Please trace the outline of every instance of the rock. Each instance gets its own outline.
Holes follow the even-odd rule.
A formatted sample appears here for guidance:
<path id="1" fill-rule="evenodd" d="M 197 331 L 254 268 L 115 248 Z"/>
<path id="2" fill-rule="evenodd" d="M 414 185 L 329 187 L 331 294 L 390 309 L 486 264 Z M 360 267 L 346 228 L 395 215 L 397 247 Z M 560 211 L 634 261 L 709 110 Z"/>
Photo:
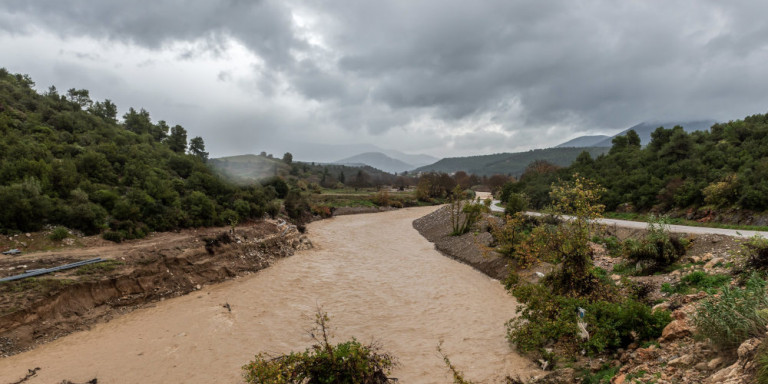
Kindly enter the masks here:
<path id="1" fill-rule="evenodd" d="M 659 354 L 658 350 L 654 349 L 655 345 L 653 345 L 648 348 L 640 348 L 635 351 L 635 356 L 636 360 L 641 361 L 649 361 L 657 358 Z"/>
<path id="2" fill-rule="evenodd" d="M 718 368 L 724 363 L 724 359 L 720 357 L 718 357 L 711 360 L 707 363 L 707 368 L 711 370 L 713 370 Z"/>
<path id="3" fill-rule="evenodd" d="M 709 369 L 708 366 L 709 365 L 705 362 L 698 362 L 700 363 L 696 364 L 694 368 L 699 371 L 704 371 Z"/>
<path id="4" fill-rule="evenodd" d="M 715 373 L 710 377 L 708 382 L 713 384 L 717 383 L 721 383 L 732 382 L 735 377 L 737 380 L 741 372 L 739 368 L 739 363 L 737 362 L 730 366 L 726 367 Z"/>
<path id="5" fill-rule="evenodd" d="M 668 363 L 669 366 L 678 367 L 687 367 L 693 364 L 694 360 L 693 356 L 689 354 L 686 354 L 670 361 Z"/>
<path id="6" fill-rule="evenodd" d="M 677 309 L 671 313 L 671 317 L 676 320 L 685 320 L 687 317 L 687 315 L 684 310 L 680 309 Z"/>
<path id="7" fill-rule="evenodd" d="M 658 304 L 652 307 L 652 312 L 654 312 L 658 310 L 668 310 L 670 306 L 670 303 L 667 301 Z"/>
<path id="8" fill-rule="evenodd" d="M 687 324 L 686 320 L 674 320 L 665 327 L 659 340 L 660 342 L 670 341 L 682 338 L 688 336 L 692 334 L 691 328 Z"/>
<path id="9" fill-rule="evenodd" d="M 739 360 L 746 360 L 750 358 L 754 353 L 760 345 L 762 341 L 758 338 L 752 338 L 742 343 L 737 349 L 737 353 Z"/>
<path id="10" fill-rule="evenodd" d="M 25 235 L 27 238 L 31 238 L 32 237 L 31 233 L 25 233 Z"/>
<path id="11" fill-rule="evenodd" d="M 723 258 L 719 257 L 714 257 L 704 265 L 704 269 L 706 270 L 710 270 L 714 268 L 716 264 L 722 263 L 724 260 Z"/>
<path id="12" fill-rule="evenodd" d="M 713 259 L 713 254 L 711 253 L 705 253 L 702 257 L 701 255 L 700 261 L 708 261 Z"/>
<path id="13" fill-rule="evenodd" d="M 611 379 L 610 383 L 613 384 L 624 384 L 626 379 L 626 375 L 625 374 L 621 374 L 616 376 L 615 376 Z"/>
<path id="14" fill-rule="evenodd" d="M 621 276 L 616 274 L 613 274 L 609 277 L 614 281 L 619 281 L 621 278 Z"/>
<path id="15" fill-rule="evenodd" d="M 540 384 L 552 384 L 567 383 L 571 383 L 575 382 L 576 374 L 575 370 L 572 368 L 564 368 L 553 371 L 542 377 L 532 380 L 531 383 Z"/>

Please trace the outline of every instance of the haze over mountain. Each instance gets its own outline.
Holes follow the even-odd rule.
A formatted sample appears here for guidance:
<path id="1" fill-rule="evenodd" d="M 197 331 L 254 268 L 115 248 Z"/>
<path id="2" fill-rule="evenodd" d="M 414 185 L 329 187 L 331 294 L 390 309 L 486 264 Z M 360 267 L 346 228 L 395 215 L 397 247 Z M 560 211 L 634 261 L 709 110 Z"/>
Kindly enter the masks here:
<path id="1" fill-rule="evenodd" d="M 379 152 L 368 152 L 360 154 L 334 162 L 337 164 L 347 165 L 351 166 L 366 165 L 391 173 L 397 173 L 411 170 L 417 167 L 412 164 L 409 164 L 397 159 L 390 157 L 383 153 Z"/>
<path id="2" fill-rule="evenodd" d="M 459 171 L 488 176 L 495 174 L 502 174 L 516 176 L 522 174 L 526 167 L 534 161 L 543 160 L 559 166 L 568 166 L 584 151 L 588 151 L 593 158 L 607 152 L 610 148 L 598 147 L 580 148 L 568 147 L 566 148 L 557 148 L 537 149 L 525 152 L 511 153 L 500 153 L 496 154 L 462 157 L 445 158 L 433 164 L 415 169 L 414 172 L 428 172 L 433 171 L 451 173 Z"/>
<path id="3" fill-rule="evenodd" d="M 704 120 L 681 122 L 642 122 L 624 130 L 612 136 L 599 135 L 591 136 L 581 136 L 555 146 L 558 148 L 567 147 L 611 147 L 613 138 L 617 136 L 625 135 L 630 130 L 634 130 L 639 136 L 641 140 L 641 145 L 647 145 L 650 141 L 651 133 L 659 127 L 670 129 L 678 125 L 683 127 L 686 132 L 703 131 L 708 130 L 716 122 L 716 120 Z"/>

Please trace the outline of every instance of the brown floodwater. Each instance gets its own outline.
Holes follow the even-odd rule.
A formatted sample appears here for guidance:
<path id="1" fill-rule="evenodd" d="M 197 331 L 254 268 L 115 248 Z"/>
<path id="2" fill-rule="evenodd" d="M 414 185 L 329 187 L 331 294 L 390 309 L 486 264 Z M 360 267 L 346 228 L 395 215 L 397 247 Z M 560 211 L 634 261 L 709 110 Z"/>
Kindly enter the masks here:
<path id="1" fill-rule="evenodd" d="M 374 214 L 343 216 L 313 223 L 307 228 L 315 249 L 301 252 L 253 275 L 204 288 L 185 296 L 159 302 L 153 307 L 138 310 L 82 332 L 69 335 L 31 351 L 0 360 L 0 383 L 12 382 L 24 376 L 29 368 L 40 367 L 38 374 L 26 383 L 84 382 L 96 377 L 100 383 L 242 383 L 241 367 L 259 351 L 276 354 L 302 350 L 313 343 L 308 331 L 312 327 L 316 308 L 320 307 L 329 314 L 335 342 L 353 337 L 364 342 L 375 340 L 387 351 L 398 357 L 400 364 L 393 374 L 402 383 L 451 383 L 452 379 L 436 349 L 438 343 L 469 379 L 488 383 L 501 381 L 506 374 L 519 374 L 524 377 L 537 371 L 528 361 L 516 354 L 505 339 L 505 322 L 515 315 L 515 300 L 505 292 L 500 283 L 467 266 L 442 255 L 412 227 L 412 221 L 432 211 L 435 207 L 423 207 Z M 222 306 L 228 302 L 231 312 Z"/>

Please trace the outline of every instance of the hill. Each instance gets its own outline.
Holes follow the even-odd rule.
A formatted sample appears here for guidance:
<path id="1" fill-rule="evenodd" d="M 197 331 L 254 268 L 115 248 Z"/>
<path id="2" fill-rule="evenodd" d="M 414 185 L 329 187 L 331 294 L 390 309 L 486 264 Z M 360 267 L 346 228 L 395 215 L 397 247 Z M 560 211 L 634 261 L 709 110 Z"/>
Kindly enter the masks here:
<path id="1" fill-rule="evenodd" d="M 682 126 L 685 132 L 706 131 L 716 122 L 712 120 L 704 120 L 700 121 L 678 122 L 672 122 L 652 123 L 644 122 L 631 127 L 611 137 L 596 143 L 595 146 L 602 147 L 612 147 L 612 140 L 614 137 L 626 135 L 629 130 L 634 130 L 639 136 L 641 141 L 641 145 L 647 145 L 651 140 L 651 133 L 659 127 L 670 129 L 676 126 Z"/>
<path id="2" fill-rule="evenodd" d="M 281 160 L 260 155 L 247 154 L 243 155 L 218 158 L 209 160 L 209 165 L 223 176 L 239 184 L 246 184 L 273 176 L 284 176 L 289 174 L 291 167 Z"/>
<path id="3" fill-rule="evenodd" d="M 626 138 L 617 141 L 606 155 L 595 158 L 580 157 L 569 167 L 556 172 L 532 173 L 521 179 L 515 187 L 517 191 L 525 193 L 534 207 L 542 207 L 549 203 L 548 192 L 552 182 L 558 179 L 566 180 L 576 173 L 594 180 L 607 189 L 602 200 L 609 210 L 617 209 L 662 212 L 678 210 L 696 219 L 715 220 L 716 212 L 730 211 L 737 221 L 744 217 L 753 220 L 768 209 L 768 123 L 768 115 L 753 115 L 740 120 L 713 124 L 710 130 L 696 130 L 709 122 L 690 124 L 685 128 L 654 128 L 649 144 L 643 146 L 634 139 Z M 701 218 L 692 214 L 701 208 Z"/>
<path id="4" fill-rule="evenodd" d="M 584 151 L 588 152 L 594 157 L 607 152 L 609 148 L 598 148 L 594 147 L 584 148 L 570 148 L 559 148 L 537 149 L 525 152 L 513 153 L 502 153 L 496 154 L 464 157 L 446 158 L 427 166 L 418 168 L 413 172 L 443 172 L 450 173 L 461 171 L 482 176 L 488 176 L 496 174 L 519 176 L 531 162 L 542 160 L 561 166 L 568 166 Z"/>
<path id="5" fill-rule="evenodd" d="M 554 148 L 574 147 L 578 148 L 591 147 L 601 147 L 606 145 L 597 145 L 604 142 L 605 140 L 612 139 L 612 136 L 602 135 L 595 135 L 593 136 L 581 136 L 558 145 Z M 607 146 L 610 147 L 610 145 Z"/>
<path id="6" fill-rule="evenodd" d="M 386 155 L 380 152 L 367 152 L 333 162 L 336 164 L 347 165 L 351 166 L 366 165 L 391 173 L 395 173 L 412 170 L 415 166 L 393 158 Z"/>
<path id="7" fill-rule="evenodd" d="M 40 230 L 44 225 L 61 225 L 91 234 L 107 229 L 105 236 L 112 240 L 141 237 L 150 232 L 183 227 L 221 225 L 234 216 L 244 219 L 262 216 L 274 197 L 259 188 L 240 189 L 216 176 L 205 164 L 207 156 L 202 137 L 191 138 L 188 146 L 186 129 L 178 125 L 171 127 L 164 121 L 152 122 L 148 111 L 131 109 L 118 122 L 117 107 L 109 100 L 93 102 L 85 89 L 71 89 L 62 95 L 52 86 L 42 95 L 34 89 L 34 82 L 27 75 L 13 74 L 0 68 L 0 162 L 0 233 Z"/>

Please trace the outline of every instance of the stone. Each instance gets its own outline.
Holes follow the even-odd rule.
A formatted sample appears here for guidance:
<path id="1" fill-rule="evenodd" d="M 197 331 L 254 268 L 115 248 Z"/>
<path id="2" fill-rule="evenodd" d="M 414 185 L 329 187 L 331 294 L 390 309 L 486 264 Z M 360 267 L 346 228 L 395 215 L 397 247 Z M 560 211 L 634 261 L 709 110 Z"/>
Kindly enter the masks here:
<path id="1" fill-rule="evenodd" d="M 610 383 L 613 384 L 624 384 L 626 379 L 626 375 L 625 374 L 621 374 L 616 376 L 615 376 L 611 379 Z"/>
<path id="2" fill-rule="evenodd" d="M 635 351 L 635 356 L 637 360 L 644 361 L 648 361 L 654 359 L 658 357 L 659 353 L 655 345 L 652 345 L 647 348 L 640 348 Z"/>
<path id="3" fill-rule="evenodd" d="M 752 338 L 742 343 L 737 349 L 737 353 L 739 360 L 745 360 L 750 358 L 754 353 L 760 345 L 762 341 L 758 338 Z"/>
<path id="4" fill-rule="evenodd" d="M 705 362 L 698 362 L 700 363 L 696 364 L 694 368 L 699 371 L 704 371 L 709 369 L 708 366 L 709 365 Z"/>
<path id="5" fill-rule="evenodd" d="M 655 305 L 655 306 L 652 307 L 652 312 L 654 312 L 658 310 L 668 310 L 670 306 L 670 304 L 667 300 L 667 302 L 663 302 Z"/>
<path id="6" fill-rule="evenodd" d="M 704 269 L 706 270 L 710 270 L 713 269 L 716 264 L 721 263 L 725 260 L 724 259 L 720 257 L 714 257 L 704 265 Z"/>
<path id="7" fill-rule="evenodd" d="M 716 357 L 708 362 L 707 364 L 707 368 L 711 370 L 713 370 L 719 368 L 724 363 L 724 359 L 720 357 Z"/>
<path id="8" fill-rule="evenodd" d="M 738 361 L 730 366 L 724 368 L 718 371 L 711 376 L 710 377 L 708 382 L 713 384 L 718 383 L 723 383 L 730 380 L 733 376 L 738 375 L 740 371 Z"/>
<path id="9" fill-rule="evenodd" d="M 691 335 L 692 333 L 691 329 L 685 320 L 674 320 L 665 327 L 659 340 L 663 342 L 670 341 L 686 337 Z"/>
<path id="10" fill-rule="evenodd" d="M 669 366 L 678 367 L 687 367 L 693 364 L 694 360 L 694 358 L 691 354 L 687 354 L 682 356 L 681 356 L 670 361 L 668 363 Z"/>

